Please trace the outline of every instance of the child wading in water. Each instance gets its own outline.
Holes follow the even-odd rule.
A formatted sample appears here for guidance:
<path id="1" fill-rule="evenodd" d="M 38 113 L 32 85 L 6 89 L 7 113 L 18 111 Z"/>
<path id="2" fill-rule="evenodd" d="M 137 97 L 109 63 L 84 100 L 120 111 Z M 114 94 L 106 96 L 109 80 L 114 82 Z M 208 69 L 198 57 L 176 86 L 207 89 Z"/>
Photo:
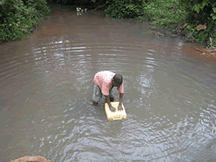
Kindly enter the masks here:
<path id="1" fill-rule="evenodd" d="M 93 80 L 94 82 L 94 86 L 92 100 L 93 98 L 93 105 L 98 105 L 98 104 L 103 94 L 105 97 L 105 103 L 107 103 L 109 105 L 110 111 L 115 112 L 115 108 L 112 106 L 110 102 L 114 101 L 113 91 L 113 87 L 117 87 L 117 88 L 119 92 L 119 101 L 118 110 L 123 110 L 122 104 L 123 100 L 124 89 L 123 86 L 123 78 L 121 74 L 116 74 L 110 71 L 101 71 L 97 73 L 96 73 Z"/>

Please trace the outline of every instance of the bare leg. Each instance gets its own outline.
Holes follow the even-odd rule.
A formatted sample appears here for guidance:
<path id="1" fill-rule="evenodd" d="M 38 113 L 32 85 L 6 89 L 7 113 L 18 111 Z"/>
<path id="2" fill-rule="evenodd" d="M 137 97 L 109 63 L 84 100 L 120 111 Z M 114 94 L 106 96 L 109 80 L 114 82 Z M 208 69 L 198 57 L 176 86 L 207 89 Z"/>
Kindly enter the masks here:
<path id="1" fill-rule="evenodd" d="M 114 97 L 112 95 L 110 98 L 111 103 L 112 102 L 114 101 Z"/>
<path id="2" fill-rule="evenodd" d="M 98 102 L 93 101 L 93 105 L 96 106 L 98 105 Z"/>

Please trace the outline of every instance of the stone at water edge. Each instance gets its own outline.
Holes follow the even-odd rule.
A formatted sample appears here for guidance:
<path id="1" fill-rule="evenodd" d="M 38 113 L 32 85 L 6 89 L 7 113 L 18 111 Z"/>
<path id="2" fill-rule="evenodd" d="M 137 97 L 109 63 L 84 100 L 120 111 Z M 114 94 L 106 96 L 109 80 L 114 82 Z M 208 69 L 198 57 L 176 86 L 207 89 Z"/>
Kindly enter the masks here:
<path id="1" fill-rule="evenodd" d="M 11 161 L 12 162 L 50 162 L 52 161 L 48 160 L 45 158 L 41 156 L 25 156 Z"/>

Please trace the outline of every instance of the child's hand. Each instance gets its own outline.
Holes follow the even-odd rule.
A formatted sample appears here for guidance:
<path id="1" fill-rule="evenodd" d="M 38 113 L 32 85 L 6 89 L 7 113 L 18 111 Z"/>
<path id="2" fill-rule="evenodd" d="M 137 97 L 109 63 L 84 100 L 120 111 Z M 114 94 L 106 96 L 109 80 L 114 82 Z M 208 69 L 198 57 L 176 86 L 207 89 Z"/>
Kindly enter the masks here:
<path id="1" fill-rule="evenodd" d="M 118 106 L 118 111 L 122 111 L 123 109 L 122 105 L 120 103 Z"/>
<path id="2" fill-rule="evenodd" d="M 112 106 L 109 107 L 110 111 L 115 112 L 117 110 Z"/>

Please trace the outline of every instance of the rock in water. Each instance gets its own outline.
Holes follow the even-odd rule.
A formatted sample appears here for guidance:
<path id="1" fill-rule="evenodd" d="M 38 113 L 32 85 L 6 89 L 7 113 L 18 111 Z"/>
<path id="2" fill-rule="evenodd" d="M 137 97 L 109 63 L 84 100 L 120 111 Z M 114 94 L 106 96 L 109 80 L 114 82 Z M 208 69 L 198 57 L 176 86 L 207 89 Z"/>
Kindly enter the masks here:
<path id="1" fill-rule="evenodd" d="M 45 158 L 41 156 L 25 156 L 11 161 L 12 162 L 50 162 L 52 161 L 48 160 Z"/>

